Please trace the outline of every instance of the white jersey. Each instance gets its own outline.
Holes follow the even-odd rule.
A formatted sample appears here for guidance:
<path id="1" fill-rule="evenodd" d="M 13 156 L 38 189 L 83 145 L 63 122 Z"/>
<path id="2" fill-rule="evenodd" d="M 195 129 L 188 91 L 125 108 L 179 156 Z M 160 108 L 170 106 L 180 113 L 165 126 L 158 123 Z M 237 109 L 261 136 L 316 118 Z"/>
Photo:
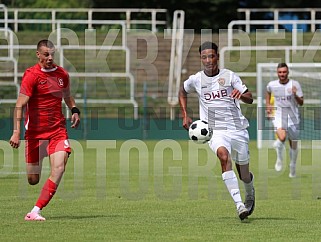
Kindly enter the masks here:
<path id="1" fill-rule="evenodd" d="M 240 78 L 233 72 L 227 69 L 220 69 L 219 74 L 212 77 L 207 76 L 204 71 L 200 71 L 194 75 L 191 75 L 184 83 L 184 88 L 187 93 L 196 92 L 199 98 L 199 107 L 200 119 L 207 121 L 214 130 L 241 130 L 246 129 L 249 125 L 248 120 L 242 115 L 239 100 L 231 98 L 230 96 L 233 90 L 236 89 L 243 93 L 248 89 L 242 82 Z"/>
<path id="2" fill-rule="evenodd" d="M 299 113 L 298 104 L 293 94 L 292 89 L 295 86 L 297 90 L 296 95 L 299 97 L 303 97 L 303 93 L 300 84 L 296 81 L 291 79 L 285 84 L 281 84 L 278 80 L 270 81 L 267 86 L 267 92 L 268 92 L 274 95 L 274 101 L 275 113 L 274 122 L 276 127 L 279 128 L 281 127 L 286 128 L 292 125 L 298 125 L 300 121 L 299 117 Z"/>

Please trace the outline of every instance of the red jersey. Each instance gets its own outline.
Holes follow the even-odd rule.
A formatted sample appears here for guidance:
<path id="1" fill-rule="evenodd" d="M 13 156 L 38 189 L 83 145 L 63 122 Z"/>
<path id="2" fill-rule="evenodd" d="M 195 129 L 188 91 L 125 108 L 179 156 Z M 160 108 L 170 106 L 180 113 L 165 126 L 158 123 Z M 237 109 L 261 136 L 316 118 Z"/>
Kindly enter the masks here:
<path id="1" fill-rule="evenodd" d="M 45 139 L 49 137 L 47 136 L 60 129 L 65 129 L 66 120 L 62 112 L 62 98 L 70 96 L 70 86 L 69 75 L 62 67 L 56 66 L 51 69 L 42 69 L 40 65 L 36 64 L 25 71 L 22 80 L 20 92 L 21 93 L 30 97 L 25 113 L 25 120 L 26 136 L 33 138 L 38 138 Z"/>

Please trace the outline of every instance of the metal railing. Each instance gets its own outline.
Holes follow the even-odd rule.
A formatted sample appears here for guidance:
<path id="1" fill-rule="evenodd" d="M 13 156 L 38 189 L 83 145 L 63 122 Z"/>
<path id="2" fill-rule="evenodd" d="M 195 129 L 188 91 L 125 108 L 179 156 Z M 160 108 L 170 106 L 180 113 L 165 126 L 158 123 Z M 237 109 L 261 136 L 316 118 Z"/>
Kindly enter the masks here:
<path id="1" fill-rule="evenodd" d="M 237 26 L 246 25 L 250 23 L 250 25 L 273 25 L 275 24 L 275 20 L 252 20 L 249 22 L 245 20 L 234 20 L 236 21 L 231 21 L 228 25 L 228 46 L 233 46 L 233 34 L 235 30 L 240 31 L 234 28 Z M 304 24 L 321 24 L 321 19 L 319 20 L 314 20 L 313 22 L 310 20 L 279 20 L 278 19 L 277 24 L 289 24 L 293 26 L 292 37 L 293 39 L 292 44 L 296 45 L 296 36 L 298 29 L 297 25 Z M 276 33 L 280 32 L 279 31 L 279 28 L 275 29 L 272 30 Z"/>
<path id="2" fill-rule="evenodd" d="M 19 30 L 19 24 L 51 24 L 52 31 L 57 28 L 57 24 L 59 20 L 71 20 L 67 19 L 59 18 L 58 15 L 65 14 L 79 14 L 83 13 L 86 15 L 86 19 L 82 19 L 87 23 L 87 29 L 92 29 L 95 20 L 100 20 L 95 18 L 95 14 L 105 14 L 103 19 L 108 20 L 108 14 L 114 13 L 118 13 L 120 18 L 114 20 L 121 20 L 125 21 L 126 28 L 131 30 L 133 25 L 149 25 L 152 32 L 157 32 L 158 26 L 162 26 L 162 28 L 166 28 L 168 23 L 168 14 L 167 9 L 159 9 L 137 8 L 68 8 L 57 8 L 53 9 L 47 8 L 8 8 L 4 5 L 0 3 L 0 11 L 3 11 L 4 18 L 0 18 L 0 24 L 3 23 L 6 29 L 10 24 L 13 25 L 13 31 L 18 32 Z M 35 13 L 39 13 L 50 14 L 50 18 L 46 19 L 40 18 L 37 19 L 33 18 L 28 18 L 20 16 L 22 13 L 26 14 L 31 13 L 34 17 Z M 138 15 L 143 14 L 149 15 L 149 19 L 140 19 L 140 17 L 134 15 Z"/>
<path id="3" fill-rule="evenodd" d="M 310 20 L 311 32 L 314 32 L 316 29 L 316 25 L 317 13 L 321 13 L 321 8 L 240 8 L 236 10 L 240 13 L 244 13 L 245 15 L 245 31 L 249 33 L 250 31 L 250 27 L 252 24 L 251 14 L 254 13 L 269 13 L 273 14 L 273 25 L 276 32 L 279 28 L 280 20 L 280 15 L 283 13 L 305 13 L 309 14 Z"/>
<path id="4" fill-rule="evenodd" d="M 227 47 L 229 46 L 223 47 L 220 51 L 220 62 L 219 64 L 221 68 L 226 68 L 225 57 L 226 53 L 230 51 L 239 51 L 237 52 L 247 51 L 245 52 L 254 51 L 258 52 L 261 51 L 265 52 L 272 51 L 283 51 L 284 53 L 284 62 L 289 63 L 294 60 L 291 60 L 291 52 L 300 51 L 315 51 L 320 50 L 320 46 L 308 45 L 310 46 L 233 46 Z M 257 70 L 256 70 L 252 72 L 244 72 L 246 71 L 238 72 L 237 74 L 242 77 L 256 77 L 257 75 Z M 242 64 L 248 62 L 244 59 L 242 59 Z"/>
<path id="5" fill-rule="evenodd" d="M 126 104 L 133 105 L 134 109 L 134 119 L 138 119 L 138 104 L 135 99 L 135 80 L 133 76 L 130 72 L 130 52 L 123 39 L 121 44 L 117 46 L 104 45 L 100 46 L 94 45 L 62 45 L 58 39 L 62 37 L 61 31 L 63 29 L 56 29 L 57 35 L 51 37 L 57 37 L 57 40 L 51 40 L 54 42 L 58 42 L 57 49 L 60 55 L 58 59 L 58 64 L 64 68 L 65 61 L 64 52 L 67 50 L 94 51 L 98 50 L 111 51 L 123 51 L 125 54 L 124 64 L 125 68 L 124 72 L 110 72 L 110 70 L 100 70 L 99 72 L 95 71 L 87 70 L 84 72 L 69 71 L 70 78 L 83 78 L 86 82 L 86 78 L 107 78 L 128 78 L 129 82 L 129 90 L 128 97 L 118 98 L 110 98 L 98 99 L 93 97 L 84 99 L 78 99 L 75 101 L 97 104 L 102 104 L 106 103 L 115 104 Z M 14 51 L 25 50 L 35 50 L 36 46 L 34 45 L 17 45 L 16 43 L 12 43 L 12 38 L 8 37 L 9 39 L 7 45 L 0 45 L 0 50 L 8 50 L 8 56 L 0 57 L 0 62 L 12 62 L 14 66 L 13 70 L 0 72 L 0 77 L 12 78 L 14 81 L 1 81 L 0 85 L 5 86 L 16 86 L 18 94 L 20 87 L 17 80 L 23 76 L 23 72 L 19 71 L 17 61 L 20 57 L 14 55 Z M 13 98 L 11 99 L 2 99 L 1 103 L 15 103 L 17 99 Z M 0 29 L 2 31 L 7 31 L 9 37 L 15 34 L 8 29 Z M 126 36 L 126 31 L 121 33 Z M 101 20 L 102 22 L 106 21 Z"/>

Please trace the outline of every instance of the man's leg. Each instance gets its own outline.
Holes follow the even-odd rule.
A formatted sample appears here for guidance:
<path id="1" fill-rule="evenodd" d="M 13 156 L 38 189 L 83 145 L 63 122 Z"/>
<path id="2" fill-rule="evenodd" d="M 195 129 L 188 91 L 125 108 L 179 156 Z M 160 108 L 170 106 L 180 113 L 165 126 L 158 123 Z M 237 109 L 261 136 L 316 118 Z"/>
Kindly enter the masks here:
<path id="1" fill-rule="evenodd" d="M 297 143 L 299 142 L 292 140 L 292 141 L 290 140 L 290 170 L 289 177 L 292 178 L 296 177 L 296 165 L 298 153 L 298 148 Z"/>
<path id="2" fill-rule="evenodd" d="M 46 154 L 46 147 L 48 143 L 47 141 L 39 140 L 27 140 L 26 143 L 26 168 L 28 183 L 31 185 L 35 185 L 39 183 L 41 175 L 43 158 Z M 39 221 L 44 221 L 45 219 L 40 214 L 40 209 L 36 206 L 25 216 L 25 220 L 28 221 L 34 220 Z"/>
<path id="3" fill-rule="evenodd" d="M 275 170 L 277 171 L 281 171 L 283 166 L 283 161 L 285 145 L 284 144 L 286 137 L 286 132 L 284 129 L 278 128 L 276 132 L 277 138 L 273 145 L 276 150 L 277 155 L 277 159 L 275 165 Z"/>
<path id="4" fill-rule="evenodd" d="M 65 170 L 65 166 L 67 162 L 68 156 L 68 154 L 64 151 L 58 151 L 58 152 L 51 154 L 50 157 L 51 171 L 50 176 L 47 180 L 43 187 L 40 195 L 35 206 L 40 208 L 40 210 L 46 206 L 50 201 L 56 192 L 58 186 Z"/>
<path id="5" fill-rule="evenodd" d="M 225 147 L 219 147 L 217 151 L 217 155 L 220 160 L 221 164 L 222 172 L 222 178 L 236 206 L 238 212 L 239 218 L 242 220 L 248 217 L 248 211 L 245 207 L 244 203 L 242 201 L 239 187 L 237 178 L 234 171 L 232 169 L 232 165 L 231 158 L 229 153 Z"/>
<path id="6" fill-rule="evenodd" d="M 245 206 L 248 210 L 250 216 L 253 212 L 255 207 L 255 197 L 254 180 L 254 176 L 249 170 L 249 164 L 246 164 L 242 165 L 236 164 L 236 165 L 239 175 L 240 178 L 243 182 L 245 190 L 245 203 L 244 201 Z"/>
<path id="7" fill-rule="evenodd" d="M 50 176 L 44 184 L 39 197 L 34 207 L 31 211 L 31 212 L 26 215 L 25 220 L 34 220 L 43 221 L 46 219 L 40 215 L 40 211 L 48 204 L 56 192 L 57 189 L 62 177 L 65 170 L 65 166 L 67 162 L 68 157 L 68 153 L 64 151 L 59 151 L 50 155 L 50 157 L 51 171 Z"/>
<path id="8" fill-rule="evenodd" d="M 26 165 L 27 179 L 29 184 L 31 185 L 35 185 L 39 183 L 41 176 L 42 164 L 42 160 L 37 162 L 31 163 L 27 163 Z"/>

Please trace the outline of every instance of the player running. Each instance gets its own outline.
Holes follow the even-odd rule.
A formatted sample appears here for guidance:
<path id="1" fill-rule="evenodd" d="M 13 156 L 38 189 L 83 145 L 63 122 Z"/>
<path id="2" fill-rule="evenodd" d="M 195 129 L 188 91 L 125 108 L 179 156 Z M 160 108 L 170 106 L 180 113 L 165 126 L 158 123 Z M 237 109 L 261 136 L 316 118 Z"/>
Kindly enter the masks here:
<path id="1" fill-rule="evenodd" d="M 205 69 L 191 76 L 185 82 L 179 93 L 179 100 L 183 118 L 183 128 L 188 129 L 192 121 L 187 112 L 187 95 L 191 93 L 197 93 L 199 100 L 199 107 L 200 119 L 208 122 L 213 131 L 213 135 L 209 143 L 210 147 L 220 160 L 222 172 L 222 178 L 235 204 L 240 219 L 242 220 L 248 217 L 254 211 L 255 203 L 255 192 L 253 184 L 253 175 L 249 170 L 249 151 L 248 147 L 249 137 L 247 129 L 249 124 L 246 118 L 242 115 L 239 103 L 239 99 L 246 103 L 251 104 L 253 100 L 251 93 L 235 73 L 227 69 L 218 69 L 218 63 L 219 57 L 217 44 L 210 42 L 204 42 L 199 48 L 200 58 Z M 235 161 L 236 167 L 240 178 L 244 184 L 246 194 L 244 204 L 241 197 L 237 176 L 232 167 L 232 159 Z"/>
<path id="2" fill-rule="evenodd" d="M 284 142 L 288 136 L 290 147 L 290 168 L 289 177 L 292 178 L 296 176 L 296 164 L 298 153 L 297 141 L 299 137 L 300 121 L 299 111 L 298 106 L 302 106 L 304 101 L 303 98 L 303 93 L 299 82 L 288 78 L 289 70 L 286 63 L 280 63 L 277 67 L 278 80 L 270 81 L 267 86 L 266 97 L 266 110 L 269 118 L 274 110 L 273 125 L 274 125 L 277 138 L 274 144 L 277 155 L 277 159 L 275 165 L 275 171 L 281 171 L 283 166 L 283 160 Z M 271 96 L 274 95 L 274 105 L 271 104 Z"/>
<path id="3" fill-rule="evenodd" d="M 68 73 L 61 67 L 57 66 L 54 62 L 55 46 L 50 40 L 42 40 L 38 42 L 36 54 L 38 60 L 37 64 L 27 69 L 23 76 L 19 95 L 16 102 L 14 113 L 13 122 L 14 128 L 10 143 L 13 148 L 18 148 L 20 144 L 20 136 L 21 132 L 20 121 L 22 120 L 23 110 L 25 108 L 25 129 L 26 151 L 25 155 L 26 159 L 26 168 L 28 181 L 30 185 L 34 185 L 38 184 L 41 176 L 42 162 L 44 157 L 49 156 L 51 170 L 50 175 L 43 187 L 39 197 L 34 207 L 25 217 L 26 221 L 34 220 L 39 221 L 43 221 L 46 219 L 39 213 L 50 201 L 54 195 L 62 178 L 69 155 L 71 152 L 66 127 L 66 120 L 62 113 L 62 98 L 72 112 L 71 123 L 72 121 L 72 128 L 76 128 L 80 122 L 80 113 L 70 92 L 70 82 Z"/>

